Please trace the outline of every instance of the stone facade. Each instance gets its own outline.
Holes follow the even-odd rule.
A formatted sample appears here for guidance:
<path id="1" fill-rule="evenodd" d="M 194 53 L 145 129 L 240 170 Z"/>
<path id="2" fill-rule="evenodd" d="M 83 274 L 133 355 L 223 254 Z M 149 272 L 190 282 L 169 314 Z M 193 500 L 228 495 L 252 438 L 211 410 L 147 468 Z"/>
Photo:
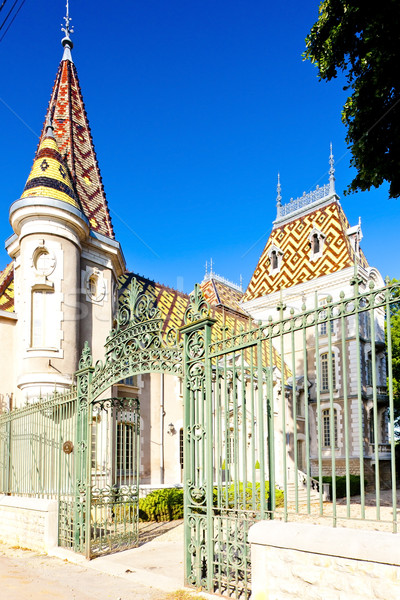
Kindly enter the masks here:
<path id="1" fill-rule="evenodd" d="M 57 500 L 49 500 L 34 498 L 27 498 L 7 496 L 0 496 L 0 539 L 8 544 L 34 550 L 47 552 L 58 545 L 58 531 L 57 527 L 58 519 L 58 504 Z"/>
<path id="2" fill-rule="evenodd" d="M 400 597 L 400 548 L 398 535 L 386 533 L 348 529 L 334 529 L 326 527 L 294 523 L 262 522 L 251 527 L 249 536 L 251 545 L 252 567 L 252 600 L 291 600 L 298 597 L 304 600 L 396 600 Z"/>

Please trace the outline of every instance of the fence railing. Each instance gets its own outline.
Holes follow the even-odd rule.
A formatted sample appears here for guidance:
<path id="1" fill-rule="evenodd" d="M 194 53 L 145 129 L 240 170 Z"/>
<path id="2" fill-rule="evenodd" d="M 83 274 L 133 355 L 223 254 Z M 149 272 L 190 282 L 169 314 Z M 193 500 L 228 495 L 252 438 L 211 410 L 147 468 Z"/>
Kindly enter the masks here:
<path id="1" fill-rule="evenodd" d="M 73 495 L 74 485 L 74 464 L 72 451 L 75 439 L 76 423 L 76 390 L 64 394 L 55 394 L 48 398 L 41 398 L 36 402 L 21 408 L 13 410 L 0 416 L 0 493 L 15 495 L 48 498 L 59 498 Z"/>
<path id="2" fill-rule="evenodd" d="M 185 446 L 186 574 L 187 583 L 236 598 L 247 598 L 250 593 L 250 550 L 247 539 L 248 527 L 259 519 L 305 520 L 337 526 L 347 523 L 397 532 L 398 499 L 396 470 L 394 392 L 392 365 L 393 348 L 390 321 L 398 302 L 399 284 L 377 289 L 372 285 L 361 288 L 360 278 L 354 277 L 352 294 L 337 293 L 336 298 L 326 297 L 322 306 L 318 296 L 299 301 L 298 307 L 287 308 L 282 301 L 278 306 L 278 319 L 271 318 L 257 327 L 211 342 L 211 329 L 217 326 L 210 317 L 187 324 L 182 330 L 184 336 Z M 304 473 L 300 482 L 298 472 Z"/>

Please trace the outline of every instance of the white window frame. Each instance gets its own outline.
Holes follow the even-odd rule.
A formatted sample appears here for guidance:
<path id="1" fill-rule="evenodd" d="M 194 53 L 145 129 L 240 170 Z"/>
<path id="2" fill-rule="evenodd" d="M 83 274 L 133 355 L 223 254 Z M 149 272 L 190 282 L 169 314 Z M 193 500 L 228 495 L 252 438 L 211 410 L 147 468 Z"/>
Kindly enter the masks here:
<path id="1" fill-rule="evenodd" d="M 31 321 L 30 344 L 30 349 L 49 349 L 54 350 L 58 349 L 57 336 L 57 329 L 51 319 L 55 314 L 55 299 L 54 288 L 49 286 L 32 287 L 31 298 Z M 38 307 L 35 298 L 40 299 L 41 306 Z M 37 315 L 39 309 L 41 314 Z M 38 342 L 37 337 L 41 337 Z"/>
<path id="2" fill-rule="evenodd" d="M 269 274 L 272 275 L 277 273 L 280 271 L 284 252 L 278 247 L 274 244 L 273 244 L 270 249 L 268 253 L 268 255 L 270 262 L 270 267 Z M 273 265 L 273 254 L 275 254 L 277 262 L 276 266 Z"/>
<path id="3" fill-rule="evenodd" d="M 322 257 L 324 249 L 325 241 L 326 237 L 325 234 L 314 226 L 309 235 L 310 249 L 310 259 L 312 262 L 317 260 Z M 313 243 L 314 236 L 317 236 L 319 244 L 318 252 L 314 252 Z"/>
<path id="4" fill-rule="evenodd" d="M 327 349 L 321 351 L 319 358 L 320 364 L 320 393 L 329 393 L 329 367 L 328 363 L 329 355 L 329 350 Z M 332 349 L 331 353 L 332 363 L 332 373 L 333 391 L 337 391 L 338 378 L 337 367 L 338 369 L 337 360 L 337 356 L 336 352 Z M 326 368 L 324 365 L 325 361 L 324 358 L 326 355 Z M 324 386 L 324 377 L 326 381 L 326 386 Z M 326 372 L 324 375 L 324 370 Z"/>

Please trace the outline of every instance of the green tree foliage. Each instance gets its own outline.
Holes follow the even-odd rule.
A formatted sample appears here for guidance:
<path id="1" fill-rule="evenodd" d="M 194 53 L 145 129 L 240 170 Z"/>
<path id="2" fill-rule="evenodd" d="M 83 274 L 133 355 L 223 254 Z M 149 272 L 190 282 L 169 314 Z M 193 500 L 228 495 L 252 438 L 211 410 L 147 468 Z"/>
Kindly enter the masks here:
<path id="1" fill-rule="evenodd" d="M 379 187 L 385 179 L 390 185 L 389 193 L 392 198 L 400 196 L 400 46 L 399 42 L 400 20 L 400 3 L 396 0 L 382 0 L 378 4 L 364 0 L 323 0 L 320 5 L 318 21 L 314 24 L 306 40 L 306 50 L 303 56 L 317 65 L 320 79 L 328 81 L 337 77 L 338 72 L 345 74 L 347 85 L 343 88 L 351 93 L 343 106 L 342 119 L 347 128 L 346 141 L 352 153 L 351 163 L 358 171 L 345 193 L 368 190 L 372 187 Z"/>

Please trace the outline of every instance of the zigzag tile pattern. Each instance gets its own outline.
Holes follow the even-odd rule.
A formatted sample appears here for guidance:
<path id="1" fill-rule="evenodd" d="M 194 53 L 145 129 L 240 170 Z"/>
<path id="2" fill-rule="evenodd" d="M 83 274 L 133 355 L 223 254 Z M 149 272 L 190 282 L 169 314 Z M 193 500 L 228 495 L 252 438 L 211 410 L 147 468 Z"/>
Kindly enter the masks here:
<path id="1" fill-rule="evenodd" d="M 221 306 L 229 310 L 236 312 L 241 315 L 248 316 L 247 314 L 239 304 L 243 296 L 243 292 L 240 291 L 233 288 L 227 284 L 212 277 L 206 281 L 203 281 L 200 285 L 206 299 L 212 306 Z"/>
<path id="2" fill-rule="evenodd" d="M 54 133 L 61 154 L 66 161 L 70 172 L 76 193 L 92 229 L 97 232 L 114 239 L 114 233 L 110 215 L 92 138 L 75 65 L 70 60 L 63 60 L 59 67 L 48 108 L 46 118 L 50 116 L 54 129 Z M 45 134 L 45 126 L 42 132 L 41 141 Z"/>
<path id="3" fill-rule="evenodd" d="M 8 312 L 14 312 L 14 264 L 12 261 L 0 274 L 0 310 Z"/>
<path id="4" fill-rule="evenodd" d="M 305 282 L 333 273 L 354 265 L 355 255 L 346 233 L 349 226 L 347 219 L 339 203 L 335 201 L 310 213 L 295 219 L 281 226 L 273 229 L 261 256 L 243 299 L 247 301 Z M 310 260 L 310 246 L 309 237 L 314 226 L 326 236 L 322 256 L 314 261 Z M 270 267 L 269 252 L 273 244 L 279 248 L 283 253 L 281 265 L 279 272 L 273 275 L 269 273 Z M 360 251 L 360 261 L 362 266 L 368 267 L 367 261 L 362 251 Z"/>

